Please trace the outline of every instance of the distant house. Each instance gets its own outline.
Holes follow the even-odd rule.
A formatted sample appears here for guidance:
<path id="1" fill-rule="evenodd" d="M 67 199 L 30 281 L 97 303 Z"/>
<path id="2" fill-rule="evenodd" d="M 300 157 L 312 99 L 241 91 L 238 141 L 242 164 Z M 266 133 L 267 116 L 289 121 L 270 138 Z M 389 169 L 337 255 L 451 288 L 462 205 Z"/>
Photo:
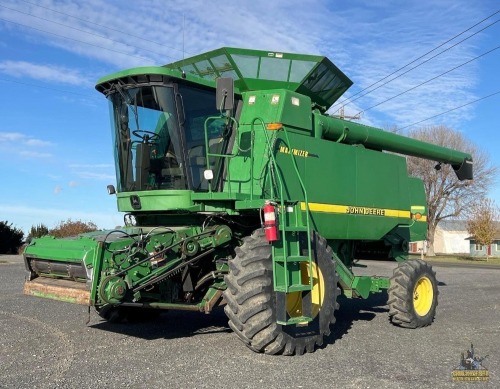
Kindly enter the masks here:
<path id="1" fill-rule="evenodd" d="M 500 223 L 493 241 L 490 245 L 484 246 L 486 245 L 481 245 L 477 243 L 473 236 L 470 236 L 466 238 L 470 245 L 470 255 L 476 257 L 485 257 L 487 256 L 500 257 Z"/>
<path id="2" fill-rule="evenodd" d="M 493 243 L 487 246 L 477 244 L 473 237 L 469 237 L 470 241 L 470 255 L 474 257 L 486 257 L 484 256 L 500 257 L 500 235 L 495 239 Z"/>

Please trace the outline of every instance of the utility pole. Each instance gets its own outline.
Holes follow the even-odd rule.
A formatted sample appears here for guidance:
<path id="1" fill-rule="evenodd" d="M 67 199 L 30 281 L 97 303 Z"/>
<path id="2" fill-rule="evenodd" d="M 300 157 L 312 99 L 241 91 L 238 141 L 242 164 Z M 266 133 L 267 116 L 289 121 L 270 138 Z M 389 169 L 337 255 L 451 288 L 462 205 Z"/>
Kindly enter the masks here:
<path id="1" fill-rule="evenodd" d="M 344 105 L 338 110 L 339 114 L 337 115 L 329 115 L 332 117 L 337 117 L 341 119 L 359 120 L 360 119 L 360 115 L 359 113 L 353 116 L 346 116 L 345 114 Z"/>

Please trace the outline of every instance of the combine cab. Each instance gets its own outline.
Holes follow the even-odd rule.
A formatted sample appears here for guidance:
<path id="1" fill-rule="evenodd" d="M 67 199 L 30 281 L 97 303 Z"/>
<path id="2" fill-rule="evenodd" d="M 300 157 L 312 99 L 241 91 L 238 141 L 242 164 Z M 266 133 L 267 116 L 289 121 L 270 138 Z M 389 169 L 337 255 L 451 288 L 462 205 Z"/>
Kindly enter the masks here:
<path id="1" fill-rule="evenodd" d="M 247 346 L 257 352 L 292 355 L 313 351 L 330 331 L 340 292 L 350 298 L 364 298 L 388 288 L 391 322 L 411 329 L 431 324 L 435 314 L 438 292 L 435 274 L 426 262 L 407 260 L 408 242 L 425 239 L 427 209 L 422 181 L 408 176 L 405 157 L 395 153 L 430 159 L 453 166 L 459 179 L 472 179 L 472 159 L 469 154 L 432 145 L 326 115 L 325 111 L 351 86 L 351 81 L 326 57 L 228 48 L 223 48 L 161 67 L 146 67 L 122 71 L 99 80 L 96 89 L 107 98 L 110 108 L 117 182 L 107 190 L 117 197 L 118 210 L 124 213 L 124 227 L 116 230 L 93 232 L 69 239 L 42 238 L 33 240 L 24 253 L 27 271 L 26 294 L 93 306 L 104 319 L 112 321 L 165 309 L 193 310 L 207 313 L 223 303 L 232 329 Z M 354 253 L 383 256 L 399 262 L 392 279 L 354 275 Z"/>

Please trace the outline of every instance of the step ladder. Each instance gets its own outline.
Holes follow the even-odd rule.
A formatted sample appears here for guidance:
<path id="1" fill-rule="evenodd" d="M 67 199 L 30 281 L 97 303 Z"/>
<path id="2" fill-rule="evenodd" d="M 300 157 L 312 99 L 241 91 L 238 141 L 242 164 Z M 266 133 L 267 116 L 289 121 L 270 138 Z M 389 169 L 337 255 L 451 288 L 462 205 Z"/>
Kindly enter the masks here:
<path id="1" fill-rule="evenodd" d="M 312 291 L 313 285 L 312 262 L 312 257 L 310 247 L 310 233 L 308 228 L 304 226 L 284 226 L 279 230 L 283 237 L 280 241 L 273 245 L 273 266 L 274 288 L 276 294 L 277 322 L 284 325 L 308 323 L 313 320 L 312 315 Z M 296 303 L 294 308 L 296 312 L 289 312 L 288 299 Z"/>
<path id="2" fill-rule="evenodd" d="M 283 325 L 306 324 L 312 321 L 312 295 L 313 283 L 310 215 L 307 192 L 301 176 L 293 153 L 289 153 L 295 174 L 303 193 L 306 212 L 304 218 L 302 214 L 301 203 L 284 201 L 283 180 L 280 169 L 276 168 L 276 162 L 273 151 L 275 140 L 271 141 L 262 120 L 262 127 L 266 140 L 269 156 L 268 171 L 269 177 L 275 177 L 277 186 L 276 191 L 272 180 L 270 186 L 271 197 L 277 199 L 279 210 L 279 223 L 280 239 L 272 244 L 273 272 L 273 280 L 276 297 L 277 323 Z M 287 307 L 289 299 L 298 303 L 298 312 L 288 312 Z M 292 150 L 288 134 L 284 126 L 282 129 L 288 149 Z"/>

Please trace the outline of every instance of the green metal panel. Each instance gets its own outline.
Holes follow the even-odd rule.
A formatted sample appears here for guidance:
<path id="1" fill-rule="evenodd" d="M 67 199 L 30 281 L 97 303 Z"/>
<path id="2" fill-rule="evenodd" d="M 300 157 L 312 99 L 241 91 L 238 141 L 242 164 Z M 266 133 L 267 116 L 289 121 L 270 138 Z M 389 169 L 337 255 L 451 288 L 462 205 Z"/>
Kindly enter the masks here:
<path id="1" fill-rule="evenodd" d="M 154 190 L 156 191 L 126 192 L 117 193 L 118 210 L 121 212 L 134 212 L 139 211 L 143 212 L 150 211 L 158 211 L 182 209 L 186 209 L 195 211 L 199 209 L 199 206 L 194 205 L 191 198 L 193 192 L 188 190 Z M 140 200 L 141 208 L 134 208 L 130 199 L 137 196 Z"/>
<path id="2" fill-rule="evenodd" d="M 427 202 L 425 194 L 424 186 L 423 181 L 417 178 L 409 177 L 408 179 L 410 200 L 411 204 L 415 206 L 423 207 L 423 210 L 419 210 L 422 216 L 420 220 L 415 221 L 415 222 L 410 229 L 410 236 L 409 241 L 419 241 L 427 239 Z"/>
<path id="3" fill-rule="evenodd" d="M 102 232 L 83 234 L 73 239 L 57 239 L 52 236 L 46 236 L 38 239 L 34 239 L 26 248 L 24 252 L 25 256 L 27 256 L 39 259 L 49 259 L 54 261 L 69 262 L 83 262 L 81 261 L 93 257 L 97 248 L 98 244 L 94 237 L 102 235 Z"/>
<path id="4" fill-rule="evenodd" d="M 298 167 L 308 192 L 313 226 L 320 234 L 328 239 L 359 239 L 378 240 L 398 225 L 410 223 L 410 204 L 408 180 L 405 159 L 397 155 L 384 153 L 359 147 L 337 143 L 312 137 L 305 137 L 291 132 L 289 136 L 291 145 L 286 145 L 286 142 L 280 134 L 275 147 L 277 162 L 284 176 L 286 199 L 304 201 L 303 193 L 294 175 L 291 162 L 285 150 L 293 150 Z"/>
<path id="5" fill-rule="evenodd" d="M 269 156 L 268 138 L 271 146 L 276 142 L 278 131 L 268 131 L 265 126 L 270 123 L 279 123 L 291 125 L 292 129 L 304 131 L 310 136 L 311 126 L 310 98 L 285 90 L 272 90 L 270 91 L 249 92 L 243 93 L 243 100 L 246 104 L 241 114 L 239 130 L 237 134 L 238 138 L 232 153 L 238 157 L 230 159 L 228 181 L 224 191 L 228 192 L 244 193 L 258 198 L 263 197 L 272 198 L 269 189 L 269 177 L 267 167 Z M 299 185 L 295 178 L 294 182 Z"/>
<path id="6" fill-rule="evenodd" d="M 296 129 L 301 129 L 310 132 L 312 125 L 311 100 L 306 96 L 301 95 L 297 93 L 285 90 L 269 90 L 267 91 L 249 92 L 243 93 L 243 100 L 246 105 L 244 112 L 241 117 L 240 124 L 251 124 L 255 117 L 260 117 L 265 119 L 265 123 L 280 123 Z"/>
<path id="7" fill-rule="evenodd" d="M 229 160 L 227 182 L 224 188 L 225 192 L 233 193 L 235 192 L 250 195 L 250 200 L 261 197 L 267 179 L 266 170 L 269 154 L 267 141 L 264 134 L 265 128 L 265 122 L 259 119 L 254 117 L 249 124 L 240 124 L 238 130 L 237 137 L 232 154 L 237 156 Z M 242 122 L 245 122 L 246 109 L 242 113 Z M 275 136 L 274 133 L 269 136 Z"/>

